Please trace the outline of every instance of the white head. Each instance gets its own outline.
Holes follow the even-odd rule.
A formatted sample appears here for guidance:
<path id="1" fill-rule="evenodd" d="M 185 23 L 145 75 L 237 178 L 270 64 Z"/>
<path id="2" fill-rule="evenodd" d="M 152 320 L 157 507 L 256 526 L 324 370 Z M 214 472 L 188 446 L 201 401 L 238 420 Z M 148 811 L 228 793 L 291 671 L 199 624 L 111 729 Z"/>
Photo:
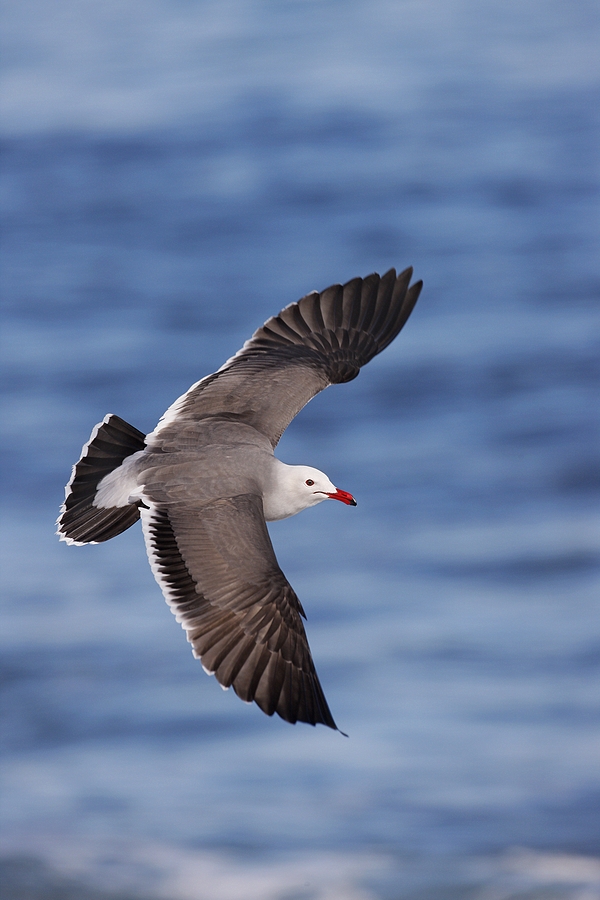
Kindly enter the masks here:
<path id="1" fill-rule="evenodd" d="M 348 505 L 356 506 L 356 500 L 347 492 L 336 488 L 324 473 L 314 468 L 306 466 L 288 466 L 275 459 L 277 464 L 274 482 L 271 488 L 265 492 L 263 499 L 266 520 L 271 521 L 292 516 L 309 507 L 314 506 L 327 499 L 336 499 Z"/>

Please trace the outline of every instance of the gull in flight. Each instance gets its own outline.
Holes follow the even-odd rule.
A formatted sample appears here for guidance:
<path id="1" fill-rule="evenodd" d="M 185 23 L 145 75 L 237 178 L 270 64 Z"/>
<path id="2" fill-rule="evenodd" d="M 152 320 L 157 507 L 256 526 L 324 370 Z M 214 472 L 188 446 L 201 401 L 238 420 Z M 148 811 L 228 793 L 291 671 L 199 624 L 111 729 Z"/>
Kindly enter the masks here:
<path id="1" fill-rule="evenodd" d="M 412 267 L 396 275 L 395 269 L 310 293 L 272 317 L 218 371 L 199 380 L 167 410 L 154 430 L 147 436 L 117 416 L 109 413 L 94 429 L 73 469 L 57 525 L 60 539 L 75 545 L 104 542 L 123 532 L 140 518 L 151 569 L 173 613 L 185 630 L 195 656 L 224 689 L 231 687 L 242 700 L 255 703 L 269 716 L 275 713 L 288 722 L 321 723 L 338 731 L 316 673 L 302 620 L 305 615 L 300 601 L 278 565 L 265 522 L 287 518 L 331 498 L 356 507 L 353 495 L 336 487 L 322 471 L 306 466 L 287 466 L 273 455 L 284 430 L 307 402 L 329 385 L 348 382 L 399 334 L 420 295 L 422 281 L 410 285 Z"/>

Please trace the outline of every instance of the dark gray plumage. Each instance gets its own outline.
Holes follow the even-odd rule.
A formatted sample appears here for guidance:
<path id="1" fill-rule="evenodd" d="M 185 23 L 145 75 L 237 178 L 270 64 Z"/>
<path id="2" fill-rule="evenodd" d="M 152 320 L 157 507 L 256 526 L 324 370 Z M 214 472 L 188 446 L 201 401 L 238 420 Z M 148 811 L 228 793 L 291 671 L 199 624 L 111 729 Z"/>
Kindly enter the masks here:
<path id="1" fill-rule="evenodd" d="M 286 426 L 310 399 L 330 384 L 348 382 L 399 334 L 418 298 L 422 282 L 409 286 L 412 268 L 397 276 L 393 268 L 381 278 L 375 274 L 309 294 L 268 320 L 220 370 L 192 386 L 165 414 L 154 431 L 146 437 L 117 417 L 109 414 L 95 429 L 74 469 L 57 525 L 60 538 L 75 544 L 106 540 L 129 527 L 140 515 L 151 567 L 169 605 L 185 629 L 194 653 L 225 688 L 231 686 L 244 701 L 255 701 L 268 716 L 276 712 L 287 721 L 336 726 L 316 674 L 302 622 L 303 609 L 277 563 L 265 522 L 290 516 L 329 497 L 356 506 L 351 495 L 336 488 L 324 474 L 308 467 L 287 467 L 272 455 Z"/>

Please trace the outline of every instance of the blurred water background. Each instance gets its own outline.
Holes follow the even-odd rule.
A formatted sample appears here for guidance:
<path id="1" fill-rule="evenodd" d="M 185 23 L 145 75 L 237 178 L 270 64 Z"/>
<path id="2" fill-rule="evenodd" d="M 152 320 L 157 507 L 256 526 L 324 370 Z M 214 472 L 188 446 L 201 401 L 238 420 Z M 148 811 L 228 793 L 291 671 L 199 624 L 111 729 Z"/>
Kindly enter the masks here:
<path id="1" fill-rule="evenodd" d="M 2 106 L 4 457 L 3 595 L 2 884 L 9 900 L 90 900 L 161 897 L 170 900 L 487 900 L 600 897 L 600 732 L 599 461 L 598 66 L 599 12 L 594 0 L 397 0 L 165 0 L 104 2 L 24 0 L 5 4 Z M 317 466 L 359 499 L 357 510 L 330 503 L 270 528 L 280 563 L 307 608 L 309 640 L 332 712 L 351 737 L 267 718 L 204 675 L 152 579 L 138 526 L 107 545 L 73 548 L 57 542 L 53 526 L 69 472 L 94 424 L 113 411 L 147 432 L 173 399 L 231 355 L 264 319 L 313 288 L 411 263 L 426 287 L 401 337 L 354 382 L 319 395 L 294 422 L 278 448 L 280 459 Z"/>

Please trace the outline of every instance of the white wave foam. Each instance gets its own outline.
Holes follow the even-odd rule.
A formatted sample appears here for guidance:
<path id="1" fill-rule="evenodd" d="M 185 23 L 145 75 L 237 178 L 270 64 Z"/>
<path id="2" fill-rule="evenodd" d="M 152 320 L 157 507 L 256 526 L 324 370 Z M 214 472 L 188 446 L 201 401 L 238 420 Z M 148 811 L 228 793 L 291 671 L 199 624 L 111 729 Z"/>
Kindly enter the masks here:
<path id="1" fill-rule="evenodd" d="M 387 870 L 389 864 L 386 858 L 368 854 L 346 854 L 331 852 L 304 854 L 268 862 L 263 858 L 255 861 L 213 851 L 198 851 L 162 843 L 122 839 L 86 838 L 45 834 L 0 840 L 0 853 L 3 857 L 26 854 L 40 858 L 61 877 L 76 880 L 98 889 L 110 891 L 130 891 L 153 900 L 257 900 L 280 900 L 284 897 L 301 897 L 307 900 L 375 900 L 375 895 L 360 885 L 362 877 Z"/>

